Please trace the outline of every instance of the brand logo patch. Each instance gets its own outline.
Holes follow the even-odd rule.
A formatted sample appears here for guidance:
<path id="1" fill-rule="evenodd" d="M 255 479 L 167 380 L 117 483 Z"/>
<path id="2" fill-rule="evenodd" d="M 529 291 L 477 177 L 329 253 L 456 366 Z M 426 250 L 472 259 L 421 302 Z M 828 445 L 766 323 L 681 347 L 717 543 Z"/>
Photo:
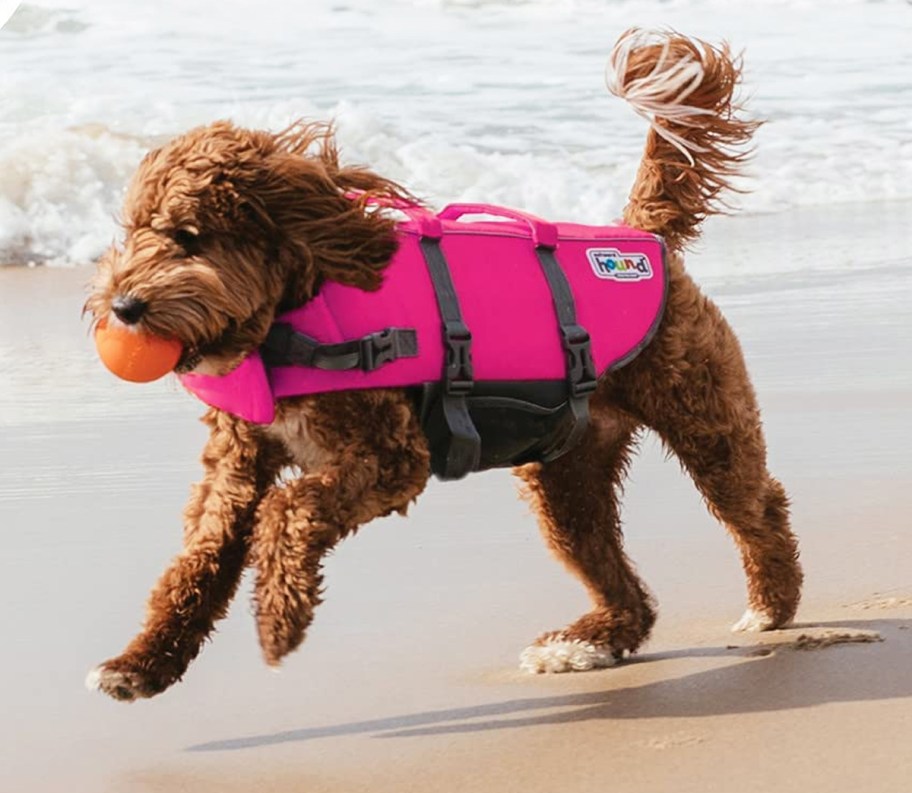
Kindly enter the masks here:
<path id="1" fill-rule="evenodd" d="M 587 257 L 596 276 L 602 279 L 621 281 L 634 281 L 650 279 L 653 277 L 653 270 L 649 259 L 646 255 L 638 253 L 620 253 L 617 249 L 605 248 L 595 248 L 586 250 Z"/>

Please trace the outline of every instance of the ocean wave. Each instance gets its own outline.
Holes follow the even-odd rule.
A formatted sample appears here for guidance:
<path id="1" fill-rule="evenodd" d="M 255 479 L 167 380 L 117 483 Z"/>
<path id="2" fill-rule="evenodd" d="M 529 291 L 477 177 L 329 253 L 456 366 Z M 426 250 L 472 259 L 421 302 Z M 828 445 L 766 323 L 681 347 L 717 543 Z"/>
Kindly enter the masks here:
<path id="1" fill-rule="evenodd" d="M 90 262 L 96 258 L 112 240 L 117 231 L 116 217 L 126 182 L 150 144 L 150 140 L 116 133 L 99 126 L 84 126 L 19 137 L 0 146 L 0 261 L 9 264 L 44 263 L 54 265 Z"/>
<path id="2" fill-rule="evenodd" d="M 611 41 L 629 24 L 666 25 L 747 48 L 745 84 L 751 112 L 767 121 L 756 136 L 756 152 L 737 202 L 745 212 L 784 212 L 794 207 L 912 199 L 912 86 L 909 82 L 912 4 L 847 0 L 821 15 L 829 0 L 789 1 L 789 26 L 768 10 L 786 0 L 762 0 L 738 8 L 723 0 L 474 0 L 392 0 L 381 8 L 371 0 L 320 0 L 295 6 L 266 0 L 254 18 L 240 0 L 169 0 L 129 8 L 119 0 L 72 0 L 73 10 L 28 3 L 17 15 L 20 32 L 2 32 L 0 55 L 0 262 L 86 263 L 97 257 L 118 233 L 116 219 L 128 179 L 146 149 L 193 126 L 224 117 L 246 126 L 278 130 L 299 117 L 337 120 L 343 156 L 397 180 L 436 205 L 462 200 L 479 200 L 513 206 L 556 219 L 606 223 L 621 211 L 640 157 L 647 129 L 642 120 L 606 92 L 601 78 Z M 67 20 L 84 25 L 77 36 L 57 26 Z M 585 14 L 563 13 L 575 3 Z M 858 40 L 879 42 L 860 49 Z"/>
<path id="3" fill-rule="evenodd" d="M 589 132 L 590 147 L 569 151 L 547 145 L 526 147 L 519 142 L 480 139 L 475 145 L 430 134 L 419 134 L 347 102 L 318 114 L 303 101 L 256 108 L 235 107 L 232 116 L 241 125 L 279 130 L 302 114 L 294 112 L 303 107 L 311 111 L 302 115 L 334 118 L 344 160 L 368 166 L 400 182 L 436 206 L 453 201 L 483 201 L 522 208 L 545 217 L 593 223 L 609 222 L 620 214 L 635 173 L 646 131 L 638 118 L 629 118 L 631 134 L 615 142 L 595 128 Z M 0 143 L 0 262 L 9 263 L 79 264 L 93 261 L 119 232 L 117 220 L 127 182 L 145 152 L 169 136 L 123 134 L 101 125 L 87 124 L 58 131 L 48 130 Z M 781 212 L 793 207 L 912 199 L 912 140 L 899 133 L 862 144 L 847 131 L 840 147 L 818 152 L 808 136 L 809 120 L 802 118 L 769 123 L 758 133 L 758 151 L 740 185 L 747 191 L 733 200 L 745 212 Z"/>

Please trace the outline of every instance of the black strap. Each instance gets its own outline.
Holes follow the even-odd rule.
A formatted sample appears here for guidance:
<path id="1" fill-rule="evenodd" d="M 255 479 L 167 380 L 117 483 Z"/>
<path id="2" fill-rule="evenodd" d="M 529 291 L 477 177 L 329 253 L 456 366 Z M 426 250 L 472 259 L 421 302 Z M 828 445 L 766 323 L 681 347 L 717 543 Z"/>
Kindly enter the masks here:
<path id="1" fill-rule="evenodd" d="M 474 386 L 471 350 L 471 333 L 463 321 L 457 295 L 446 259 L 440 247 L 439 240 L 422 237 L 420 245 L 434 289 L 443 323 L 443 336 L 446 358 L 444 369 L 444 393 L 441 399 L 446 423 L 452 437 L 439 476 L 443 479 L 459 479 L 479 467 L 481 449 L 481 439 L 469 414 L 466 398 Z"/>
<path id="2" fill-rule="evenodd" d="M 577 323 L 574 297 L 566 275 L 555 257 L 553 249 L 545 246 L 537 246 L 536 254 L 551 291 L 554 305 L 560 328 L 562 343 L 566 356 L 566 374 L 569 391 L 568 400 L 570 426 L 563 438 L 541 456 L 544 461 L 553 460 L 568 451 L 580 441 L 587 428 L 589 420 L 588 397 L 597 387 L 597 375 L 591 351 L 591 342 L 587 330 Z"/>
<path id="3" fill-rule="evenodd" d="M 374 371 L 385 363 L 402 358 L 416 357 L 418 353 L 417 335 L 415 329 L 389 328 L 366 335 L 361 338 L 333 344 L 325 344 L 294 330 L 290 324 L 276 323 L 271 328 L 261 349 L 263 360 L 269 366 L 303 366 L 335 371 L 359 368 L 366 372 Z"/>

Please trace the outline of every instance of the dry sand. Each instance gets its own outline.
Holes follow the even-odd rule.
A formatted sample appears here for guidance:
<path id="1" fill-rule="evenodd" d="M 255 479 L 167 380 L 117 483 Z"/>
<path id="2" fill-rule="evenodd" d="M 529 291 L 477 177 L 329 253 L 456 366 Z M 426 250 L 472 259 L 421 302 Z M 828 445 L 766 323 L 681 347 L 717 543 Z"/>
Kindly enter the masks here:
<path id="1" fill-rule="evenodd" d="M 124 706 L 82 689 L 82 678 L 91 665 L 119 651 L 137 627 L 148 588 L 180 544 L 179 516 L 203 438 L 198 405 L 170 382 L 138 387 L 113 381 L 96 362 L 78 312 L 87 271 L 0 270 L 0 524 L 6 542 L 0 558 L 0 790 L 73 793 L 486 791 L 535 793 L 768 791 L 906 793 L 912 788 L 912 464 L 911 260 L 885 262 L 880 268 L 835 270 L 827 277 L 763 275 L 763 264 L 790 232 L 780 217 L 727 219 L 714 226 L 703 257 L 727 258 L 753 276 L 708 285 L 741 335 L 764 410 L 773 468 L 790 490 L 808 579 L 797 627 L 761 636 L 728 633 L 743 608 L 743 580 L 731 542 L 703 509 L 695 491 L 652 440 L 645 443 L 624 502 L 629 551 L 660 600 L 660 620 L 651 642 L 635 660 L 606 671 L 549 677 L 522 676 L 515 667 L 518 653 L 538 632 L 563 625 L 587 607 L 581 589 L 547 554 L 507 472 L 431 487 L 408 518 L 379 520 L 341 548 L 328 564 L 328 595 L 305 646 L 275 675 L 259 661 L 245 588 L 230 616 L 181 684 L 155 700 Z M 822 214 L 797 224 L 809 252 L 845 238 L 842 221 Z M 912 216 L 908 206 L 885 228 L 880 215 L 850 219 L 871 236 L 909 234 Z"/>

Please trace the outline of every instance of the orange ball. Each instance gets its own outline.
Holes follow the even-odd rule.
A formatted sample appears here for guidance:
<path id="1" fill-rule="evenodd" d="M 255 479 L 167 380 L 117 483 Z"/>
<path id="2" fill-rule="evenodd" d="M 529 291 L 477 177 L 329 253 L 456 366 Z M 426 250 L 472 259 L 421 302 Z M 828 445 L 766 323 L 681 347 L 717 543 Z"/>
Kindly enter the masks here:
<path id="1" fill-rule="evenodd" d="M 133 382 L 150 382 L 162 377 L 174 369 L 182 354 L 182 345 L 177 339 L 168 339 L 131 329 L 121 324 L 109 325 L 104 319 L 96 326 L 95 337 L 96 347 L 103 363 L 112 373 L 125 380 Z"/>

